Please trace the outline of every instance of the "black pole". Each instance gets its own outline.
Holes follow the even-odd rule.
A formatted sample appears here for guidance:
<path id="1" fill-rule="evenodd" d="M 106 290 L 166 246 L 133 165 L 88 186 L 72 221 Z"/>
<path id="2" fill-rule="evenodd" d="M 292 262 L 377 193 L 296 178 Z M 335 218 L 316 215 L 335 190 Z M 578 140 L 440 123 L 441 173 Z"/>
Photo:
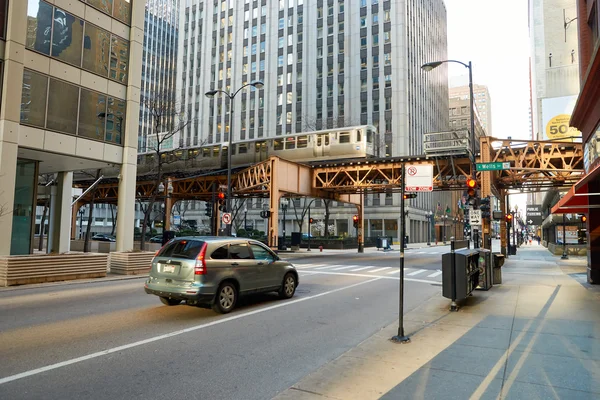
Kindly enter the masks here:
<path id="1" fill-rule="evenodd" d="M 398 334 L 392 338 L 393 341 L 399 343 L 410 343 L 410 338 L 404 334 L 403 319 L 404 277 L 404 253 L 405 245 L 404 247 L 405 227 L 404 202 L 405 186 L 405 166 L 402 162 L 401 173 L 401 208 L 400 212 L 402 223 L 401 233 L 402 235 L 400 242 L 400 268 L 399 291 L 399 321 Z"/>
<path id="2" fill-rule="evenodd" d="M 311 221 L 310 210 L 310 206 L 309 204 L 308 211 L 308 242 L 307 251 L 311 251 L 310 245 L 311 243 Z"/>
<path id="3" fill-rule="evenodd" d="M 431 244 L 431 214 L 430 216 L 428 211 L 427 218 L 428 231 L 427 238 L 427 245 L 430 246 Z"/>
<path id="4" fill-rule="evenodd" d="M 565 215 L 563 212 L 563 253 L 561 257 L 561 259 L 567 259 L 569 258 L 567 253 L 566 246 L 566 226 Z"/>
<path id="5" fill-rule="evenodd" d="M 444 222 L 443 229 L 443 238 L 444 246 L 446 243 L 446 221 L 447 217 L 444 213 L 443 218 Z"/>
<path id="6" fill-rule="evenodd" d="M 508 258 L 510 254 L 510 224 L 506 222 L 506 218 L 505 217 L 506 233 L 506 240 L 507 244 L 506 253 L 505 257 Z M 506 214 L 507 216 L 510 212 L 509 197 L 507 193 L 506 198 Z"/>
<path id="7" fill-rule="evenodd" d="M 282 245 L 282 249 L 285 250 L 287 249 L 286 244 L 286 225 L 285 227 L 286 219 L 286 214 L 287 206 L 283 204 L 282 203 L 283 215 L 283 232 Z"/>
<path id="8" fill-rule="evenodd" d="M 516 232 L 516 227 L 515 214 L 516 214 L 514 211 L 511 213 L 513 217 L 512 220 L 513 238 L 513 245 L 515 249 L 515 254 L 516 252 L 517 241 Z"/>

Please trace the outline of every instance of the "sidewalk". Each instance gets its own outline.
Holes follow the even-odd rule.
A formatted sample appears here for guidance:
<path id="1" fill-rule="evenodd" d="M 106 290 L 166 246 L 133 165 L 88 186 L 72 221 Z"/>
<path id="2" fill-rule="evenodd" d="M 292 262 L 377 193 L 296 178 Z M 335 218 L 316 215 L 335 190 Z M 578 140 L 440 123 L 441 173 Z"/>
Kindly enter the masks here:
<path id="1" fill-rule="evenodd" d="M 412 339 L 410 344 L 393 344 L 389 339 L 397 333 L 397 322 L 385 328 L 351 350 L 319 369 L 277 396 L 277 400 L 304 399 L 453 399 L 541 399 L 556 398 L 583 399 L 600 398 L 600 288 L 585 284 L 586 260 L 581 257 L 564 260 L 552 255 L 542 246 L 530 245 L 519 248 L 516 255 L 507 259 L 503 271 L 503 284 L 494 286 L 490 291 L 475 291 L 473 296 L 462 302 L 459 312 L 448 312 L 450 301 L 437 295 L 405 315 L 405 333 Z"/>

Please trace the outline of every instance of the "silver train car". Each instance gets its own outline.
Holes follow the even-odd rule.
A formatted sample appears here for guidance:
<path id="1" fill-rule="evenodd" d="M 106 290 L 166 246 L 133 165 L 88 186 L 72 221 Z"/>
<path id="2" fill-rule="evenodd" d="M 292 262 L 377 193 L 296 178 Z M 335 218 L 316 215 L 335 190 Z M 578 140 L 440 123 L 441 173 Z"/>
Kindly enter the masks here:
<path id="1" fill-rule="evenodd" d="M 380 140 L 375 127 L 368 125 L 323 130 L 276 137 L 239 141 L 232 144 L 232 167 L 254 164 L 265 160 L 272 156 L 276 156 L 292 161 L 304 162 L 345 159 L 372 158 L 380 156 Z M 163 158 L 165 172 L 181 170 L 216 169 L 225 169 L 227 165 L 227 143 L 222 143 L 185 149 L 179 148 L 160 154 Z M 138 155 L 138 174 L 151 173 L 156 164 L 154 153 L 143 153 Z"/>

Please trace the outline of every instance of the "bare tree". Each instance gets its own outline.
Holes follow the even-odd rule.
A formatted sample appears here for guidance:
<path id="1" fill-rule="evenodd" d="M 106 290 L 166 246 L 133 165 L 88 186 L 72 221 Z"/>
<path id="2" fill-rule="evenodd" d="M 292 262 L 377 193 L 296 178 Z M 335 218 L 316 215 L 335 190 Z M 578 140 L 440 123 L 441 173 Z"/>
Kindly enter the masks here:
<path id="1" fill-rule="evenodd" d="M 323 200 L 325 210 L 324 217 L 324 225 L 325 227 L 329 227 L 330 212 L 330 207 L 332 200 L 330 199 L 324 199 L 324 202 Z M 326 238 L 330 236 L 330 231 L 329 229 L 325 229 L 325 236 Z"/>
<path id="2" fill-rule="evenodd" d="M 176 161 L 178 161 L 166 155 L 168 149 L 165 149 L 166 142 L 174 138 L 176 134 L 184 131 L 191 121 L 185 117 L 184 113 L 175 101 L 175 94 L 171 91 L 158 91 L 142 99 L 142 104 L 146 109 L 152 118 L 153 126 L 152 142 L 148 149 L 153 153 L 154 157 L 155 188 L 158 189 L 159 185 L 163 181 L 164 165 Z M 144 250 L 145 246 L 147 226 L 149 221 L 150 214 L 157 197 L 165 195 L 155 190 L 151 195 L 144 210 L 142 221 L 140 249 Z"/>
<path id="3" fill-rule="evenodd" d="M 91 189 L 90 195 L 91 199 L 89 203 L 88 212 L 88 223 L 86 229 L 85 237 L 84 242 L 84 247 L 83 252 L 89 252 L 89 245 L 91 229 L 93 217 L 94 206 L 97 189 L 97 185 L 96 184 L 92 190 Z M 95 181 L 99 181 L 101 174 L 101 168 L 96 171 Z"/>
<path id="4" fill-rule="evenodd" d="M 291 203 L 293 208 L 295 219 L 294 219 L 297 224 L 299 228 L 300 233 L 302 233 L 304 219 L 313 200 L 309 198 L 304 197 L 302 202 L 299 201 L 300 204 L 296 205 L 296 199 L 291 199 Z"/>

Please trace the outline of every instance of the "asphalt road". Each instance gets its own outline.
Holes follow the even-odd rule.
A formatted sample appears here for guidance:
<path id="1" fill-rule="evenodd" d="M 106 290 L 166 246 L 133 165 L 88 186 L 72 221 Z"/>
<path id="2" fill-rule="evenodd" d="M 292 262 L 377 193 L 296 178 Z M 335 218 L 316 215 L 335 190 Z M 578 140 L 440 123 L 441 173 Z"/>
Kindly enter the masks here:
<path id="1" fill-rule="evenodd" d="M 399 253 L 395 251 L 359 254 L 351 252 L 327 257 L 317 254 L 292 260 L 300 270 L 300 284 L 294 299 L 283 301 L 272 295 L 261 295 L 242 300 L 236 311 L 224 316 L 205 309 L 185 306 L 168 307 L 143 291 L 143 278 L 64 285 L 48 285 L 0 291 L 0 399 L 134 399 L 139 398 L 268 399 L 297 382 L 306 375 L 363 341 L 398 318 Z M 406 251 L 405 311 L 410 310 L 441 290 L 440 253 L 448 251 L 448 247 Z"/>

